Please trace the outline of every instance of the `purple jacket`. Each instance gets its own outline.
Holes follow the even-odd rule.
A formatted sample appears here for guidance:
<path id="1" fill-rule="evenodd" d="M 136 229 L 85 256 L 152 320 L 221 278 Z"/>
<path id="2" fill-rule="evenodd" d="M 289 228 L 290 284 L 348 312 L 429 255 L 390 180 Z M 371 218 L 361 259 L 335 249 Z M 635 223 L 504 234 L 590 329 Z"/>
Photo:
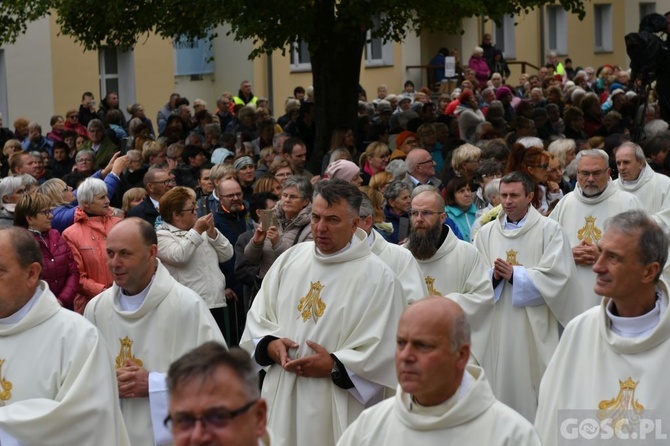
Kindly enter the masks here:
<path id="1" fill-rule="evenodd" d="M 43 265 L 41 277 L 48 284 L 50 289 L 57 298 L 61 301 L 63 306 L 71 310 L 73 309 L 73 303 L 79 284 L 79 272 L 72 253 L 69 246 L 57 230 L 53 229 L 41 234 L 31 231 L 40 246 L 43 259 Z"/>
<path id="2" fill-rule="evenodd" d="M 477 58 L 472 56 L 469 60 L 469 68 L 475 71 L 475 77 L 482 87 L 482 89 L 486 87 L 486 83 L 490 76 L 490 69 L 486 61 L 483 57 Z"/>

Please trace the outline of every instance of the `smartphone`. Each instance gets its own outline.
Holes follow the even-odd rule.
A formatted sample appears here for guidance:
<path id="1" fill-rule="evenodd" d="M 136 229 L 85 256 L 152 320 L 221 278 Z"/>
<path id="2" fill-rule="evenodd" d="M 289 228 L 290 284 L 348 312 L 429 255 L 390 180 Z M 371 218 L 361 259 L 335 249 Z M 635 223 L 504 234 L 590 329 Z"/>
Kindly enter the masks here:
<path id="1" fill-rule="evenodd" d="M 277 216 L 272 209 L 266 210 L 260 210 L 260 214 L 261 226 L 263 231 L 267 231 L 271 226 L 279 227 L 279 222 Z"/>

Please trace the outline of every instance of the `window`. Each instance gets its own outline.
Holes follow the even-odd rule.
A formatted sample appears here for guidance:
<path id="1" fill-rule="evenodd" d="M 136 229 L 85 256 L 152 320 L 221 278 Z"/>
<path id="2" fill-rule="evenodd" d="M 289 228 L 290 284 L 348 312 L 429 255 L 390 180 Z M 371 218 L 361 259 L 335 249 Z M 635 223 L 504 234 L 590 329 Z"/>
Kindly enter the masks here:
<path id="1" fill-rule="evenodd" d="M 214 73 L 214 65 L 213 60 L 212 45 L 209 38 L 205 38 L 190 42 L 185 38 L 175 38 L 173 42 L 175 61 L 175 66 L 174 70 L 176 76 L 199 76 Z"/>
<path id="2" fill-rule="evenodd" d="M 105 97 L 108 92 L 119 92 L 119 77 L 118 66 L 117 49 L 112 47 L 106 47 L 104 46 L 100 48 L 99 59 L 100 81 L 100 89 L 101 99 Z"/>
<path id="3" fill-rule="evenodd" d="M 515 21 L 513 15 L 506 15 L 501 20 L 501 25 L 497 26 L 494 22 L 494 42 L 496 47 L 502 51 L 505 59 L 513 59 L 516 57 L 515 52 Z"/>
<path id="4" fill-rule="evenodd" d="M 372 38 L 373 31 L 379 30 L 380 22 L 379 17 L 373 17 L 373 26 L 371 30 L 368 30 L 366 38 L 365 55 L 365 63 L 366 67 L 385 66 L 393 66 L 393 41 L 385 41 L 381 38 L 377 37 Z"/>
<path id="5" fill-rule="evenodd" d="M 594 32 L 595 52 L 612 52 L 612 4 L 596 4 L 594 7 Z"/>
<path id="6" fill-rule="evenodd" d="M 132 50 L 128 51 L 122 51 L 114 47 L 102 46 L 99 50 L 100 96 L 100 101 L 110 92 L 117 92 L 119 97 L 119 110 L 124 111 L 128 105 L 135 103 L 136 99 L 135 83 L 134 54 Z"/>
<path id="7" fill-rule="evenodd" d="M 639 5 L 639 9 L 640 19 L 652 13 L 656 13 L 656 2 L 641 2 Z"/>
<path id="8" fill-rule="evenodd" d="M 567 15 L 565 9 L 560 6 L 548 6 L 546 9 L 546 40 L 549 51 L 554 51 L 560 55 L 567 55 Z"/>
<path id="9" fill-rule="evenodd" d="M 292 72 L 311 71 L 311 60 L 309 51 L 307 43 L 301 40 L 293 44 L 290 56 L 290 66 Z"/>

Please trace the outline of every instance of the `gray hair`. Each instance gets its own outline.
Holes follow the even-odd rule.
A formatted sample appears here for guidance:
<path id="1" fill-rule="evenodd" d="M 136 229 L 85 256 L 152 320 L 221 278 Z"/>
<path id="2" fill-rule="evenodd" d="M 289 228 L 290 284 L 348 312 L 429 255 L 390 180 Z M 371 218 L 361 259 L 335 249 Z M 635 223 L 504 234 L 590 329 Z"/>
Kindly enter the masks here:
<path id="1" fill-rule="evenodd" d="M 613 150 L 615 157 L 620 148 L 629 148 L 633 150 L 635 155 L 636 160 L 646 166 L 646 158 L 643 149 L 636 143 L 629 141 L 624 142 Z"/>
<path id="2" fill-rule="evenodd" d="M 388 185 L 384 192 L 384 197 L 387 202 L 397 199 L 397 198 L 403 190 L 407 190 L 411 192 L 411 189 L 409 185 L 403 181 L 399 180 L 395 180 Z"/>
<path id="3" fill-rule="evenodd" d="M 13 176 L 11 177 L 7 177 L 1 180 L 0 181 L 0 206 L 4 207 L 4 197 L 11 195 L 18 189 L 22 187 L 22 176 Z"/>
<path id="4" fill-rule="evenodd" d="M 601 157 L 609 167 L 609 156 L 604 150 L 600 149 L 586 149 L 588 150 L 583 150 L 576 154 L 576 159 L 577 165 L 583 157 Z"/>
<path id="5" fill-rule="evenodd" d="M 661 119 L 654 119 L 646 124 L 644 127 L 644 132 L 647 139 L 650 139 L 659 134 L 669 129 L 669 124 Z"/>
<path id="6" fill-rule="evenodd" d="M 407 173 L 407 169 L 406 162 L 401 159 L 395 159 L 390 161 L 386 167 L 385 170 L 393 175 L 394 178 L 397 178 Z"/>
<path id="7" fill-rule="evenodd" d="M 368 218 L 366 217 L 374 216 L 374 208 L 372 203 L 369 197 L 365 194 L 363 194 L 360 208 L 359 213 L 359 217 L 363 219 Z"/>
<path id="8" fill-rule="evenodd" d="M 433 192 L 439 195 L 438 189 L 435 187 L 431 185 L 419 185 L 414 188 L 411 192 L 411 198 L 412 200 L 419 194 L 423 192 Z"/>
<path id="9" fill-rule="evenodd" d="M 103 180 L 95 178 L 89 177 L 78 187 L 77 192 L 77 198 L 80 205 L 92 203 L 96 196 L 102 194 L 107 194 L 107 187 Z"/>
<path id="10" fill-rule="evenodd" d="M 97 119 L 92 119 L 88 124 L 87 129 L 90 133 L 91 129 L 98 128 L 104 131 L 104 126 L 101 120 Z"/>
<path id="11" fill-rule="evenodd" d="M 653 219 L 643 210 L 637 209 L 624 212 L 616 215 L 606 220 L 604 227 L 606 231 L 614 230 L 625 234 L 631 236 L 639 234 L 638 249 L 638 255 L 642 264 L 646 265 L 654 262 L 658 262 L 660 266 L 659 271 L 655 279 L 657 283 L 662 273 L 668 257 L 668 239 L 663 231 Z"/>
<path id="12" fill-rule="evenodd" d="M 343 199 L 347 203 L 352 217 L 358 217 L 363 194 L 360 190 L 350 183 L 340 179 L 329 179 L 318 182 L 314 192 L 314 200 L 319 196 L 326 201 L 329 207 Z"/>
<path id="13" fill-rule="evenodd" d="M 337 148 L 332 151 L 332 152 L 329 159 L 329 165 L 338 160 L 341 159 L 341 154 L 346 152 L 349 156 L 345 159 L 351 159 L 351 155 L 348 149 L 344 148 Z"/>
<path id="14" fill-rule="evenodd" d="M 310 181 L 303 177 L 295 176 L 289 176 L 285 181 L 282 186 L 282 191 L 289 187 L 295 187 L 299 193 L 303 199 L 307 199 L 311 198 L 314 191 Z"/>
<path id="15" fill-rule="evenodd" d="M 23 174 L 18 176 L 21 180 L 21 185 L 25 187 L 28 189 L 34 187 L 39 187 L 39 183 L 37 179 L 35 179 L 32 175 L 28 174 Z"/>
<path id="16" fill-rule="evenodd" d="M 92 160 L 94 160 L 94 153 L 90 150 L 85 149 L 83 150 L 78 151 L 75 157 L 75 161 L 79 161 L 84 155 L 90 155 Z"/>
<path id="17" fill-rule="evenodd" d="M 495 178 L 486 185 L 484 190 L 484 194 L 488 200 L 493 195 L 499 195 L 500 193 L 499 189 L 501 180 L 500 178 Z"/>
<path id="18" fill-rule="evenodd" d="M 544 145 L 541 139 L 537 137 L 527 136 L 526 137 L 522 137 L 518 139 L 517 139 L 516 143 L 518 143 L 528 149 L 533 147 L 538 148 L 544 149 Z"/>
<path id="19" fill-rule="evenodd" d="M 557 157 L 562 167 L 565 168 L 567 163 L 566 162 L 566 157 L 567 153 L 571 150 L 576 150 L 576 142 L 572 139 L 562 138 L 554 141 L 549 145 L 547 151 Z"/>

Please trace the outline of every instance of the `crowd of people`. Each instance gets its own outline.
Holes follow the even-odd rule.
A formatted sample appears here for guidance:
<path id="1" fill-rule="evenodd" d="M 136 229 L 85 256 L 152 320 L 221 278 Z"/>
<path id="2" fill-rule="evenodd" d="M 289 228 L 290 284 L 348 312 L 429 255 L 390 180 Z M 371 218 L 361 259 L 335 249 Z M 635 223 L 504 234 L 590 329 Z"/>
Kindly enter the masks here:
<path id="1" fill-rule="evenodd" d="M 91 92 L 84 92 L 80 106 L 52 118 L 46 136 L 38 123 L 19 117 L 11 130 L 0 126 L 0 362 L 0 442 L 10 444 L 211 444 L 346 445 L 443 444 L 447 441 L 475 444 L 561 444 L 562 413 L 573 409 L 598 419 L 626 420 L 630 434 L 640 428 L 644 410 L 663 411 L 667 400 L 656 363 L 669 343 L 668 291 L 664 283 L 670 228 L 670 132 L 654 101 L 623 67 L 574 68 L 551 52 L 538 73 L 523 73 L 515 86 L 503 57 L 487 34 L 465 66 L 457 60 L 453 91 L 438 94 L 434 84 L 418 89 L 408 80 L 398 95 L 380 84 L 372 101 L 360 87 L 356 128 L 336 128 L 324 158 L 315 159 L 314 89 L 297 87 L 278 118 L 244 80 L 237 95 L 223 93 L 211 110 L 206 101 L 173 94 L 152 123 L 140 103 L 128 107 L 126 120 L 116 93 L 108 93 L 98 108 Z M 440 60 L 459 53 L 442 48 Z M 25 355 L 33 347 L 44 356 Z M 439 84 L 444 70 L 431 77 Z"/>

